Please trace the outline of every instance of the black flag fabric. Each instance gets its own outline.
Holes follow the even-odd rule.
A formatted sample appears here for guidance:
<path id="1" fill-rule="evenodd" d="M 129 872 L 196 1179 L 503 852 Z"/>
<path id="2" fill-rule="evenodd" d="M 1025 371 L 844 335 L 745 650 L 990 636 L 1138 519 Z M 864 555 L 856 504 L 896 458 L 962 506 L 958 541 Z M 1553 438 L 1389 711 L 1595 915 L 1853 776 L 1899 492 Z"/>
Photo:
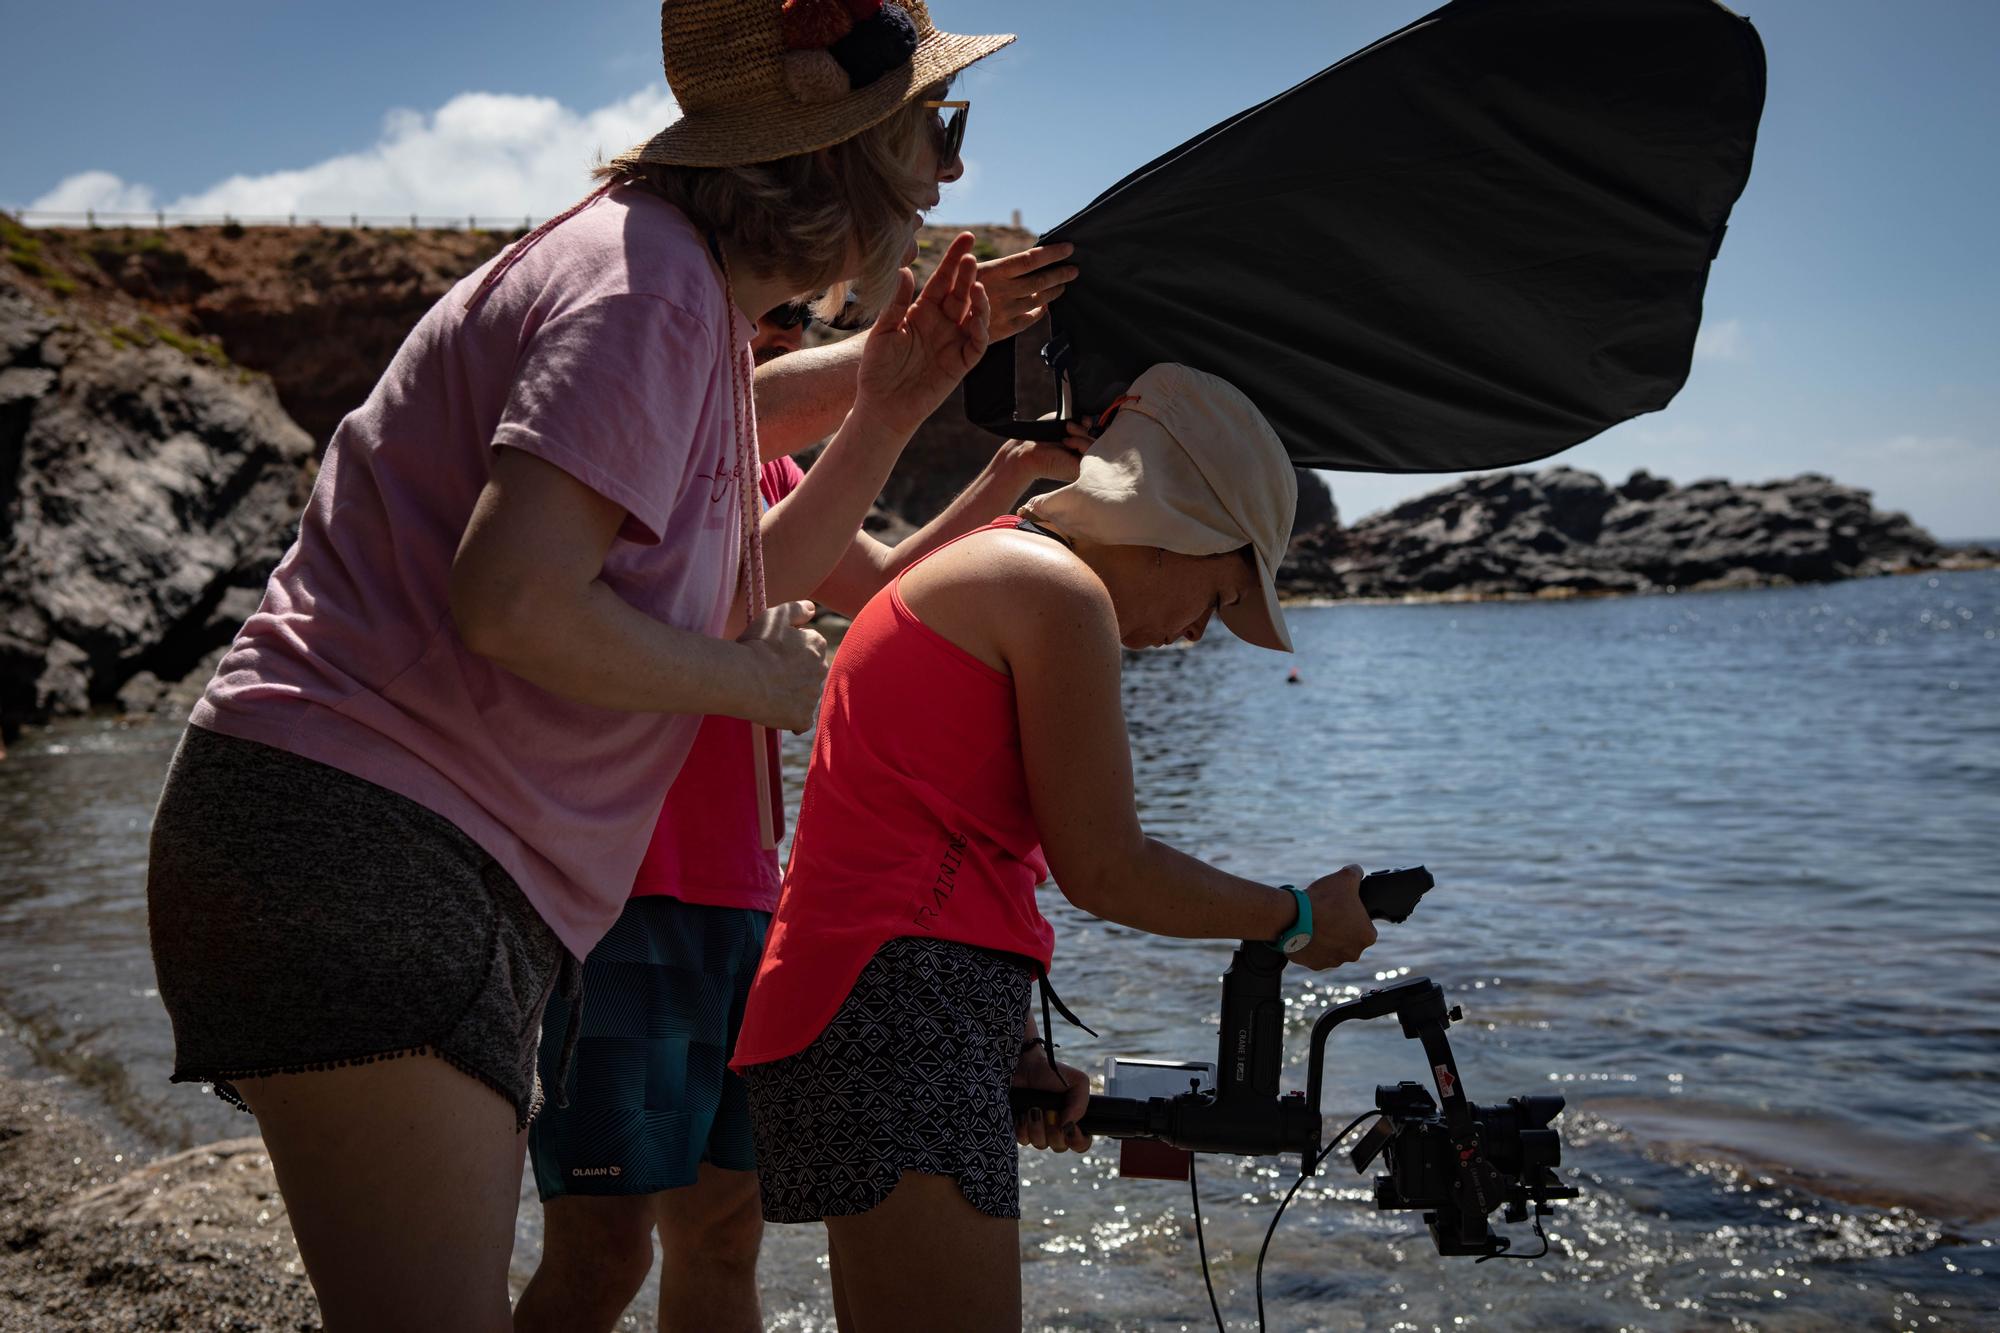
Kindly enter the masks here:
<path id="1" fill-rule="evenodd" d="M 1074 242 L 1083 275 L 1052 308 L 1047 360 L 1067 378 L 1071 416 L 1098 414 L 1148 365 L 1177 360 L 1233 381 L 1267 414 L 1297 465 L 1361 471 L 1434 472 L 1497 468 L 1543 458 L 1671 401 L 1688 376 L 1708 272 L 1749 172 L 1766 85 L 1762 44 L 1749 22 L 1712 0 L 1456 0 L 1276 97 L 1231 118 L 1127 176 L 1042 239 Z M 1001 346 L 967 390 L 968 414 L 999 431 L 1013 423 L 1012 347 Z"/>

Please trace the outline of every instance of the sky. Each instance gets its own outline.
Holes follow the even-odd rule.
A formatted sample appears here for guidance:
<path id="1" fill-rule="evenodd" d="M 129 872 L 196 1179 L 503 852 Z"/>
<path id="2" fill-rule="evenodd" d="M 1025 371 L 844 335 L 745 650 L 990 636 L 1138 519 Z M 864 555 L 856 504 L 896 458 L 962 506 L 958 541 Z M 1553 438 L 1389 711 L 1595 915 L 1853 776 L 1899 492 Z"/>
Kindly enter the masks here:
<path id="1" fill-rule="evenodd" d="M 1617 481 L 1638 466 L 1683 483 L 1714 475 L 1748 482 L 1817 471 L 1865 488 L 1947 539 L 2000 538 L 2000 84 L 2000 0 L 1757 0 L 1744 6 L 1766 44 L 1771 77 L 1754 170 L 1710 279 L 1703 330 L 1689 384 L 1666 410 L 1620 425 L 1558 458 Z M 659 69 L 657 6 L 637 0 L 489 0 L 482 4 L 198 0 L 162 7 L 119 0 L 1 1 L 7 44 L 0 83 L 0 205 L 11 209 L 520 217 L 549 215 L 584 192 L 588 162 L 644 138 L 677 114 Z M 973 100 L 964 179 L 948 190 L 934 222 L 1053 227 L 1133 167 L 1429 11 L 1428 0 L 1268 0 L 1252 8 L 1163 0 L 934 0 L 933 16 L 950 31 L 1020 33 L 1019 42 L 968 72 L 955 93 Z M 1439 476 L 1328 474 L 1347 520 L 1443 484 Z"/>

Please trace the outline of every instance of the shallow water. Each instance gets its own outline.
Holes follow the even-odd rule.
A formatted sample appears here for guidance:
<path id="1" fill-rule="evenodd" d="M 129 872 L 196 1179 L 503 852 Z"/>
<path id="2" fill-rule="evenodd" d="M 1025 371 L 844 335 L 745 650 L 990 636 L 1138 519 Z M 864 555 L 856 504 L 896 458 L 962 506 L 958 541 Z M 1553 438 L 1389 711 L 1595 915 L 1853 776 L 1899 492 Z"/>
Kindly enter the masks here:
<path id="1" fill-rule="evenodd" d="M 1128 660 L 1127 695 L 1146 823 L 1154 834 L 1245 873 L 1302 882 L 1351 858 L 1370 866 L 1428 862 L 1440 886 L 1354 970 L 1287 979 L 1297 1051 L 1318 1008 L 1393 974 L 1429 974 L 1466 1007 L 1453 1046 L 1476 1101 L 1551 1090 L 1567 1096 L 1565 1174 L 1584 1190 L 1549 1226 L 1553 1253 L 1537 1264 L 1437 1260 L 1414 1214 L 1375 1214 L 1364 1179 L 1341 1171 L 1309 1182 L 1286 1214 L 1265 1273 L 1273 1329 L 2000 1328 L 2000 744 L 2000 574 L 1988 572 L 1779 591 L 1550 604 L 1326 607 L 1292 613 L 1302 684 L 1285 685 L 1286 661 L 1225 639 Z M 52 1061 L 100 1091 L 130 1133 L 166 1143 L 249 1132 L 251 1122 L 189 1089 L 166 1086 L 170 1041 L 146 958 L 142 888 L 146 824 L 175 729 L 88 724 L 33 734 L 0 767 L 0 1010 Z M 1022 1253 L 1031 1326 L 1108 1330 L 1209 1327 L 1185 1185 L 1117 1180 L 1114 1151 L 1026 1160 Z M 1112 1054 L 1208 1058 L 1226 946 L 1151 939 L 1081 916 L 1050 893 L 1060 990 L 1103 1037 L 1068 1042 L 1069 1058 L 1092 1064 Z M 1265 1225 L 1296 1163 L 1203 1158 L 1202 1200 L 1219 1299 L 1234 1328 L 1255 1326 L 1250 1274 Z M 1364 1109 L 1376 1082 L 1422 1077 L 1417 1048 L 1380 1023 L 1343 1027 L 1329 1051 L 1328 1111 Z M 830 1328 L 816 1229 L 783 1227 L 768 1242 L 763 1276 L 774 1326 Z M 538 1246 L 537 1209 L 524 1207 L 517 1271 L 530 1272 Z M 650 1327 L 650 1292 L 628 1319 Z"/>

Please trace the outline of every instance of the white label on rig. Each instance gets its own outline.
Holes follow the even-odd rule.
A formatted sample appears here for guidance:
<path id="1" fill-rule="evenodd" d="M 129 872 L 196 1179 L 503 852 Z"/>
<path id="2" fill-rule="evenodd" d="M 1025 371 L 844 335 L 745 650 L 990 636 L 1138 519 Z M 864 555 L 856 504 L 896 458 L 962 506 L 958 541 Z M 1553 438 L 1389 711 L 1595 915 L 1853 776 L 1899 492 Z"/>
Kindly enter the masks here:
<path id="1" fill-rule="evenodd" d="M 1187 1092 L 1212 1090 L 1216 1081 L 1214 1063 L 1113 1058 L 1107 1080 L 1108 1095 L 1143 1100 L 1158 1097 L 1173 1097 Z M 1192 1154 L 1156 1141 L 1129 1138 L 1119 1143 L 1119 1175 L 1124 1178 L 1187 1180 Z"/>
<path id="2" fill-rule="evenodd" d="M 1169 1061 L 1113 1058 L 1107 1084 L 1107 1095 L 1140 1099 L 1155 1097 L 1171 1097 L 1193 1090 L 1207 1091 L 1214 1087 L 1214 1063 L 1208 1062 Z"/>

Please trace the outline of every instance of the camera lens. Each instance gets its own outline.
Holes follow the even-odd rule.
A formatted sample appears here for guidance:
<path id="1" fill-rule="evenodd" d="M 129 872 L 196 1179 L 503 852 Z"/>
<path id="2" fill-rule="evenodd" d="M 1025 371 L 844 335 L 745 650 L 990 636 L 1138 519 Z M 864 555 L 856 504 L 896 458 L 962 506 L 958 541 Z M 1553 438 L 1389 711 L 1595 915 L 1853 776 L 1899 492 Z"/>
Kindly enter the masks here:
<path id="1" fill-rule="evenodd" d="M 1524 1126 L 1543 1130 L 1564 1110 L 1566 1103 L 1565 1098 L 1559 1095 L 1527 1096 L 1510 1099 L 1519 1107 Z"/>
<path id="2" fill-rule="evenodd" d="M 1540 1168 L 1553 1169 L 1561 1164 L 1561 1143 L 1559 1134 L 1553 1129 L 1523 1130 L 1519 1135 L 1519 1147 L 1520 1161 L 1524 1171 Z"/>

